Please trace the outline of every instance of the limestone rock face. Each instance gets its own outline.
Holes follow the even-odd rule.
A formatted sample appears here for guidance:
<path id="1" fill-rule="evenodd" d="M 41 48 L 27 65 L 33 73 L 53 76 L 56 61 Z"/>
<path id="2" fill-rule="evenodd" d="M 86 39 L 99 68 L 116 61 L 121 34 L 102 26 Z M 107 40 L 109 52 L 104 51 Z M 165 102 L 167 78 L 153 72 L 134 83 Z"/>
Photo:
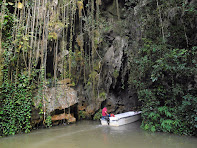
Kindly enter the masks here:
<path id="1" fill-rule="evenodd" d="M 65 84 L 66 85 L 59 83 L 61 84 L 57 87 L 56 88 L 54 87 L 51 88 L 45 87 L 45 98 L 43 100 L 39 99 L 40 100 L 34 100 L 34 103 L 36 107 L 38 107 L 40 102 L 43 101 L 45 105 L 46 111 L 49 113 L 57 109 L 61 110 L 69 107 L 74 105 L 79 102 L 78 101 L 77 93 L 74 89 L 69 87 Z"/>
<path id="2" fill-rule="evenodd" d="M 122 60 L 123 56 L 124 48 L 126 48 L 127 44 L 127 40 L 118 36 L 114 39 L 112 46 L 107 49 L 107 51 L 104 57 L 103 72 L 103 78 L 102 78 L 105 83 L 106 90 L 110 90 L 109 89 L 111 85 L 115 86 L 118 75 L 119 77 L 119 72 L 122 64 Z"/>
<path id="3" fill-rule="evenodd" d="M 102 102 L 106 99 L 104 98 L 95 98 L 95 100 L 91 101 L 89 101 L 82 97 L 79 98 L 78 108 L 78 112 L 82 112 L 80 111 L 84 112 L 85 118 L 87 119 L 91 119 L 92 117 L 101 107 Z"/>
<path id="4" fill-rule="evenodd" d="M 107 106 L 108 110 L 109 113 L 113 113 L 113 114 L 125 112 L 133 109 L 131 108 L 137 105 L 137 98 L 135 92 L 135 90 L 129 90 L 127 86 L 124 88 L 121 87 L 128 81 L 126 76 L 128 71 L 127 72 L 128 67 L 125 55 L 126 55 L 128 43 L 127 39 L 124 37 L 119 36 L 113 33 L 109 33 L 108 36 L 111 43 L 111 47 L 106 47 L 104 56 L 103 61 L 101 76 L 100 82 L 99 84 L 99 88 L 105 92 L 106 92 L 106 97 L 102 98 L 96 98 L 93 100 L 91 100 L 91 96 L 87 93 L 92 91 L 88 91 L 88 88 L 83 91 L 83 89 L 79 89 L 83 92 L 85 92 L 86 96 L 87 97 L 80 97 L 78 105 L 78 111 L 82 111 L 86 114 L 86 118 L 90 118 L 93 117 L 96 112 L 105 105 Z M 84 94 L 82 93 L 79 95 L 84 96 Z"/>
<path id="5" fill-rule="evenodd" d="M 110 92 L 106 101 L 106 105 L 108 109 L 108 112 L 111 113 L 116 114 L 125 112 L 133 110 L 135 110 L 135 108 L 138 104 L 137 99 L 137 95 L 135 91 L 136 90 L 130 90 L 127 89 L 123 90 L 119 92 Z"/>
<path id="6" fill-rule="evenodd" d="M 88 106 L 87 105 L 86 113 L 87 111 L 87 115 L 92 116 L 90 115 L 94 115 L 94 114 L 100 107 L 101 102 L 96 102 L 94 103 L 93 103 Z"/>

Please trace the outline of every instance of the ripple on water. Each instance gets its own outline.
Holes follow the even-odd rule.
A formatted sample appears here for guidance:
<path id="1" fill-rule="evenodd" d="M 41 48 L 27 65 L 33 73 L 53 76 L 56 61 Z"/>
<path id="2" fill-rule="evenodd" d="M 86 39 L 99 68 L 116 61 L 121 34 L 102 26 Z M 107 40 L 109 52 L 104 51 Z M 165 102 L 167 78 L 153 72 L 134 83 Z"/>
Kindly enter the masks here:
<path id="1" fill-rule="evenodd" d="M 161 133 L 152 133 L 144 131 L 140 129 L 140 122 L 137 122 L 122 126 L 118 127 L 102 126 L 99 122 L 91 121 L 80 121 L 75 124 L 68 125 L 64 126 L 59 126 L 53 127 L 49 129 L 42 129 L 36 130 L 31 133 L 27 134 L 22 134 L 8 137 L 0 139 L 0 148 L 44 148 L 42 147 L 53 148 L 57 147 L 60 148 L 119 148 L 129 148 L 133 147 L 140 148 L 151 148 L 155 147 L 164 148 L 196 148 L 197 142 L 197 138 L 193 137 L 183 136 L 178 136 L 173 134 Z"/>

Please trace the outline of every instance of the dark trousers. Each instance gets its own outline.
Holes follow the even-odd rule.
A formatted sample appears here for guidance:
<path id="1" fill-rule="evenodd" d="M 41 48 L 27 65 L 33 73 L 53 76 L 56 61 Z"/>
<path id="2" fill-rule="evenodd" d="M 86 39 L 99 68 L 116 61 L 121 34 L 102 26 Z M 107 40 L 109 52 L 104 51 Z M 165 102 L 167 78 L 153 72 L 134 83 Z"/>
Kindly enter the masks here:
<path id="1" fill-rule="evenodd" d="M 109 122 L 109 116 L 111 115 L 105 115 L 107 116 L 102 116 L 102 119 L 107 120 L 108 124 Z"/>

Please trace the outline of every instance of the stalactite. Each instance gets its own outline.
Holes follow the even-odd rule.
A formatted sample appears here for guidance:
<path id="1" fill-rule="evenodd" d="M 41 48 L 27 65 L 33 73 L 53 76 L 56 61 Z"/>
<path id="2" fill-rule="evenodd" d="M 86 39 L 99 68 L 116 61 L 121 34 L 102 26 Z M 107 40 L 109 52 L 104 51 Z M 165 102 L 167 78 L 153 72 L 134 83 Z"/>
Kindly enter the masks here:
<path id="1" fill-rule="evenodd" d="M 25 23 L 26 25 L 25 32 L 25 36 L 24 34 L 25 39 L 28 39 L 29 36 L 29 32 L 30 26 L 29 28 L 30 20 L 30 9 L 25 10 L 28 11 L 24 13 L 26 14 L 27 12 L 27 16 L 28 15 Z M 25 54 L 26 54 L 24 49 L 23 51 L 22 49 L 23 54 L 23 58 L 25 65 L 25 69 L 28 69 L 26 58 L 27 60 L 27 58 Z M 30 40 L 28 40 L 28 41 L 29 41 Z"/>
<path id="2" fill-rule="evenodd" d="M 91 26 L 90 27 L 91 22 L 90 19 L 91 19 L 89 15 L 91 11 L 91 1 L 89 0 L 88 3 L 88 7 L 87 14 L 86 18 L 87 16 L 86 25 L 88 36 L 88 41 L 87 45 L 88 53 L 89 54 L 88 57 L 89 57 L 88 62 L 88 67 L 91 68 L 91 39 L 90 41 L 91 35 L 91 30 L 90 32 Z"/>
<path id="3" fill-rule="evenodd" d="M 24 48 L 23 42 L 23 38 L 25 35 L 25 30 L 23 26 L 24 26 L 25 20 L 23 19 L 25 14 L 24 0 L 21 2 L 23 3 L 18 2 L 18 9 L 20 13 L 20 15 L 18 25 L 18 29 L 16 33 L 16 38 L 15 42 L 17 45 L 14 49 L 14 54 L 17 58 L 15 70 L 15 74 L 14 78 L 15 88 L 17 83 L 18 83 L 18 75 L 20 71 L 19 70 L 20 66 L 19 68 L 20 65 L 19 64 L 20 60 L 19 62 L 20 58 L 20 52 L 21 48 L 23 50 L 22 48 Z"/>
<path id="4" fill-rule="evenodd" d="M 28 70 L 29 76 L 30 78 L 32 66 L 32 55 L 34 51 L 33 50 L 35 49 L 32 49 L 33 45 L 33 35 L 31 36 L 30 47 L 31 47 L 30 50 L 29 62 L 29 66 Z M 31 21 L 32 21 L 31 24 L 31 32 L 34 33 L 35 23 L 36 19 L 35 21 L 36 7 L 36 1 L 33 8 L 33 17 Z"/>
<path id="5" fill-rule="evenodd" d="M 2 41 L 2 30 L 4 19 L 4 13 L 5 9 L 4 11 L 5 7 L 4 9 L 5 6 L 4 5 L 6 1 L 4 0 L 3 1 L 1 9 L 1 18 L 0 22 L 1 20 L 0 24 L 1 28 L 0 26 L 0 87 L 1 85 L 3 81 L 2 82 L 3 78 L 3 70 L 2 72 L 3 68 L 3 56 Z"/>
<path id="6" fill-rule="evenodd" d="M 185 7 L 183 5 L 182 10 L 181 21 L 183 26 L 185 38 L 187 46 L 188 48 L 189 46 L 189 42 L 188 37 L 186 33 L 186 29 L 183 17 L 183 15 L 185 11 Z M 177 9 L 177 4 L 176 7 Z"/>
<path id="7" fill-rule="evenodd" d="M 63 19 L 62 22 L 63 20 L 63 25 L 66 26 L 66 19 L 65 21 L 66 15 L 65 17 L 66 13 L 65 15 L 66 11 L 65 0 L 62 5 L 63 9 L 62 10 Z M 62 38 L 63 36 L 63 40 L 62 43 L 63 41 L 62 50 L 60 51 L 64 52 L 65 48 L 65 30 L 63 27 L 63 33 Z M 62 79 L 65 79 L 65 72 L 64 65 L 65 61 L 64 63 L 64 59 L 63 57 L 61 63 L 62 61 Z"/>
<path id="8" fill-rule="evenodd" d="M 79 17 L 82 17 L 83 4 L 83 1 L 77 1 L 77 4 Z"/>
<path id="9" fill-rule="evenodd" d="M 100 11 L 99 7 L 101 4 L 101 0 L 96 0 L 96 22 L 100 21 L 99 20 Z M 98 25 L 97 27 L 99 28 Z"/>
<path id="10" fill-rule="evenodd" d="M 73 47 L 75 43 L 75 40 L 79 39 L 80 57 L 78 68 L 80 68 L 77 73 L 82 77 L 83 74 L 84 84 L 87 78 L 85 77 L 94 72 L 95 60 L 98 53 L 96 52 L 97 46 L 95 42 L 96 37 L 95 32 L 100 30 L 95 29 L 99 27 L 97 23 L 99 20 L 99 6 L 102 2 L 99 0 L 88 0 L 87 20 L 83 25 L 82 20 L 85 16 L 84 6 L 85 2 L 83 0 L 79 1 L 75 0 L 66 0 L 58 1 L 57 5 L 52 4 L 50 0 L 36 0 L 29 3 L 28 1 L 22 0 L 21 5 L 19 0 L 16 0 L 14 12 L 17 21 L 14 22 L 13 35 L 14 41 L 14 56 L 17 56 L 17 61 L 13 61 L 16 67 L 11 67 L 10 72 L 15 81 L 17 81 L 17 75 L 21 72 L 25 70 L 30 78 L 36 68 L 40 68 L 40 71 L 38 73 L 38 85 L 42 86 L 42 98 L 44 114 L 44 119 L 45 121 L 46 109 L 44 108 L 45 102 L 44 96 L 45 94 L 46 71 L 47 51 L 47 46 L 51 46 L 50 43 L 55 45 L 53 49 L 54 53 L 54 65 L 53 67 L 55 84 L 58 77 L 58 56 L 59 52 L 65 53 L 69 51 L 67 62 L 66 63 L 63 57 L 62 61 L 63 69 L 66 65 L 68 69 L 64 69 L 61 74 L 62 75 L 61 79 L 70 78 L 73 82 L 78 82 L 80 77 L 75 77 L 71 75 L 76 71 L 72 69 L 72 55 L 74 51 Z M 53 30 L 56 24 L 61 23 L 63 24 L 62 37 L 59 41 L 59 34 L 62 32 L 55 32 L 58 30 Z M 91 77 L 93 95 L 94 97 L 96 85 L 95 77 L 93 73 Z M 49 36 L 52 31 L 58 34 L 56 39 L 53 38 L 48 44 Z M 20 40 L 23 40 L 23 38 L 27 38 L 26 42 L 27 46 L 25 50 L 20 47 L 26 45 L 20 45 Z M 80 14 L 79 15 L 79 24 L 75 24 L 77 23 L 76 13 Z M 69 72 L 69 76 L 66 76 L 65 71 Z M 79 27 L 79 32 L 77 33 L 78 25 Z M 21 56 L 19 51 L 17 50 L 22 51 Z M 86 30 L 82 29 L 86 26 Z M 50 24 L 55 25 L 51 27 Z M 84 44 L 85 40 L 88 42 Z M 89 63 L 86 66 L 86 62 Z M 21 36 L 20 38 L 19 33 Z"/>
<path id="11" fill-rule="evenodd" d="M 119 21 L 120 19 L 119 6 L 118 0 L 116 0 L 117 13 L 118 19 Z"/>
<path id="12" fill-rule="evenodd" d="M 70 5 L 67 4 L 71 3 L 66 1 L 65 4 L 64 8 L 65 6 L 66 8 L 65 13 L 64 14 L 66 18 L 65 23 L 65 39 L 64 37 L 65 45 L 65 50 L 67 50 L 67 48 L 69 45 L 68 46 L 69 43 L 67 39 L 69 34 L 68 30 L 69 32 L 69 25 L 70 19 L 69 15 Z M 68 70 L 69 72 L 68 68 L 67 70 L 67 61 L 66 64 L 64 60 L 64 72 L 67 73 L 65 72 L 66 71 Z M 64 73 L 64 75 L 65 79 L 66 77 Z M 68 56 L 70 56 L 69 54 Z"/>
<path id="13" fill-rule="evenodd" d="M 99 19 L 100 11 L 99 7 L 101 4 L 101 0 L 97 0 L 96 3 L 96 24 L 97 24 L 96 28 L 98 33 L 100 33 Z M 99 97 L 99 87 L 98 89 L 99 85 L 100 77 L 101 70 L 100 66 L 99 66 L 100 72 L 99 70 L 98 75 L 97 90 L 97 97 Z M 101 65 L 100 62 L 101 64 L 102 59 L 100 55 L 98 53 L 96 48 L 95 51 L 100 59 L 99 65 Z M 97 39 L 98 44 L 100 41 L 100 35 L 96 35 L 98 36 L 96 37 Z M 96 45 L 97 47 L 99 46 L 97 45 Z"/>
<path id="14" fill-rule="evenodd" d="M 71 0 L 67 0 L 59 1 L 58 5 L 51 4 L 49 0 L 37 0 L 30 2 L 23 0 L 22 1 L 16 0 L 15 4 L 14 15 L 16 15 L 17 21 L 14 22 L 13 34 L 14 42 L 16 46 L 14 46 L 14 56 L 22 56 L 18 58 L 24 62 L 19 61 L 18 66 L 22 65 L 24 69 L 28 71 L 28 74 L 30 78 L 33 69 L 40 66 L 41 70 L 44 66 L 44 71 L 46 71 L 46 66 L 47 49 L 48 31 L 48 25 L 46 20 L 47 16 L 50 23 L 54 16 L 55 23 L 58 19 L 64 25 L 62 33 L 63 34 L 62 43 L 64 45 L 58 45 L 59 39 L 56 40 L 56 47 L 52 50 L 55 50 L 54 61 L 54 78 L 57 79 L 57 56 L 58 52 L 67 52 L 64 50 L 69 50 L 68 63 L 66 63 L 62 58 L 62 63 L 63 67 L 68 64 L 69 78 L 71 78 L 72 72 L 72 61 L 73 45 L 75 40 L 76 28 L 76 13 L 78 7 L 79 13 L 79 28 L 80 46 L 80 66 L 79 75 L 84 76 L 84 82 L 86 78 L 86 69 L 90 69 L 93 73 L 94 67 L 95 51 L 97 47 L 95 43 L 95 27 L 97 27 L 96 21 L 98 23 L 99 15 L 99 6 L 102 2 L 99 0 L 95 1 L 93 0 L 89 0 L 88 3 L 87 20 L 83 26 L 82 19 L 83 15 L 85 15 L 84 10 L 84 1 Z M 20 41 L 18 40 L 23 40 L 23 38 L 27 38 L 27 46 L 25 50 L 21 49 Z M 82 44 L 85 42 L 83 29 L 84 25 L 88 28 L 85 32 L 89 34 L 88 35 L 86 47 Z M 90 54 L 87 57 L 89 57 L 89 66 L 86 67 L 85 63 L 86 58 L 86 53 Z M 43 81 L 41 78 L 41 72 L 39 72 L 38 84 Z M 92 79 L 93 89 L 95 84 L 95 79 L 93 76 Z M 64 70 L 62 75 L 63 75 L 62 79 L 66 78 Z M 17 52 L 19 50 L 23 51 L 21 55 Z M 14 67 L 11 69 L 16 70 L 18 67 Z M 17 81 L 17 74 L 16 74 L 15 80 Z M 20 33 L 22 37 L 18 37 Z M 72 81 L 79 81 L 77 79 Z M 59 49 L 60 46 L 63 49 Z M 44 74 L 46 78 L 46 72 Z M 18 73 L 20 71 L 15 71 Z M 90 51 L 88 52 L 87 49 Z M 38 62 L 41 61 L 41 63 Z"/>
<path id="15" fill-rule="evenodd" d="M 58 56 L 57 58 L 58 50 L 58 40 L 56 40 L 54 44 L 54 85 L 56 88 L 57 74 L 57 62 L 58 58 L 57 60 Z"/>
<path id="16" fill-rule="evenodd" d="M 93 72 L 94 74 L 94 55 L 95 51 L 93 50 L 95 50 L 94 37 L 95 25 L 94 27 L 95 24 L 93 20 L 94 20 L 94 11 L 95 13 L 94 4 L 94 0 L 92 0 L 91 7 L 92 24 L 90 25 L 92 25 L 91 28 L 92 28 L 91 31 L 91 38 L 92 52 L 92 94 L 94 99 L 95 97 L 95 91 L 94 93 L 95 89 L 95 78 Z"/>
<path id="17" fill-rule="evenodd" d="M 24 19 L 26 16 L 26 14 L 29 15 L 28 11 L 25 7 L 26 5 L 26 1 L 23 0 L 21 4 L 22 9 L 23 7 L 22 12 L 23 10 L 22 20 L 23 20 L 21 26 L 26 26 L 21 33 L 22 34 L 21 39 L 22 37 L 21 41 L 23 42 L 23 46 L 22 44 L 21 47 L 22 52 L 26 52 L 24 50 L 29 47 L 28 46 L 27 44 L 29 40 L 27 37 L 28 35 L 27 36 L 29 28 L 28 25 L 29 24 L 28 17 L 29 19 L 28 15 L 27 17 L 27 21 L 25 21 L 26 19 Z M 19 52 L 18 55 L 19 56 L 20 56 Z M 24 58 L 25 62 L 26 64 L 26 61 Z M 20 52 L 20 49 L 19 50 Z"/>
<path id="18" fill-rule="evenodd" d="M 71 3 L 72 4 L 71 8 L 71 12 L 70 27 L 70 34 L 69 49 L 69 78 L 71 78 L 71 59 L 72 49 L 73 37 L 74 33 L 73 35 L 74 31 L 73 32 L 74 27 L 74 5 L 75 4 Z"/>
<path id="19" fill-rule="evenodd" d="M 77 1 L 77 4 L 79 12 L 78 11 L 79 15 L 79 29 L 80 27 L 79 31 L 80 30 L 76 40 L 77 40 L 78 46 L 79 44 L 81 54 L 80 55 L 80 70 L 79 75 L 80 77 L 82 73 L 82 69 L 86 68 L 84 67 L 83 66 L 83 60 L 85 57 L 83 56 L 84 52 L 83 46 L 84 42 L 83 37 L 82 27 L 83 29 L 82 22 L 82 12 L 84 8 L 83 1 L 83 0 L 81 1 Z M 84 79 L 85 81 L 85 76 Z"/>
<path id="20" fill-rule="evenodd" d="M 44 1 L 46 0 L 43 0 L 42 8 L 43 16 L 43 25 L 44 23 L 42 30 L 42 37 L 41 52 L 41 75 L 42 89 L 42 93 L 43 109 L 44 115 L 43 119 L 43 123 L 45 123 L 46 115 L 46 107 L 45 94 L 45 90 L 46 86 L 45 88 L 46 74 L 46 60 L 47 54 L 46 56 L 47 52 L 47 46 L 45 45 L 47 45 L 46 41 L 47 43 L 47 38 L 48 32 L 47 34 L 46 29 L 48 26 L 46 19 L 47 19 L 46 16 L 47 12 L 46 14 L 46 8 L 45 10 L 47 1 L 48 0 Z"/>
<path id="21" fill-rule="evenodd" d="M 34 67 L 37 65 L 39 57 L 39 43 L 40 33 L 39 31 L 39 35 L 37 39 L 38 30 L 39 22 L 39 18 L 38 17 L 40 12 L 39 9 L 40 4 L 40 0 L 38 0 L 38 4 L 39 5 L 36 5 L 37 9 L 36 13 L 37 13 L 35 29 L 35 34 L 34 32 L 35 36 L 34 34 L 35 38 L 34 42 L 35 56 L 35 60 Z M 37 1 L 35 2 L 36 3 L 37 3 Z M 39 29 L 40 31 L 40 26 Z"/>
<path id="22" fill-rule="evenodd" d="M 163 39 L 163 43 L 165 43 L 165 37 L 164 30 L 163 23 L 161 15 L 161 12 L 158 0 L 157 1 L 157 7 L 159 11 L 159 17 L 161 25 L 162 35 Z"/>

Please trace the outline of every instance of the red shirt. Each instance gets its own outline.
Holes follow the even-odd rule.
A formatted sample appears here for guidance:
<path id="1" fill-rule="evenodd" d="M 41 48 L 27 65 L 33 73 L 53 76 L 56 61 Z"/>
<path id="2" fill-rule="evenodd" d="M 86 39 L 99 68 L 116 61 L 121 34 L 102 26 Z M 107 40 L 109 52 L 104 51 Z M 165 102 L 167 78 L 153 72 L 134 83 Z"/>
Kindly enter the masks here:
<path id="1" fill-rule="evenodd" d="M 105 106 L 102 111 L 102 116 L 106 116 L 107 114 L 106 115 L 107 109 Z"/>

